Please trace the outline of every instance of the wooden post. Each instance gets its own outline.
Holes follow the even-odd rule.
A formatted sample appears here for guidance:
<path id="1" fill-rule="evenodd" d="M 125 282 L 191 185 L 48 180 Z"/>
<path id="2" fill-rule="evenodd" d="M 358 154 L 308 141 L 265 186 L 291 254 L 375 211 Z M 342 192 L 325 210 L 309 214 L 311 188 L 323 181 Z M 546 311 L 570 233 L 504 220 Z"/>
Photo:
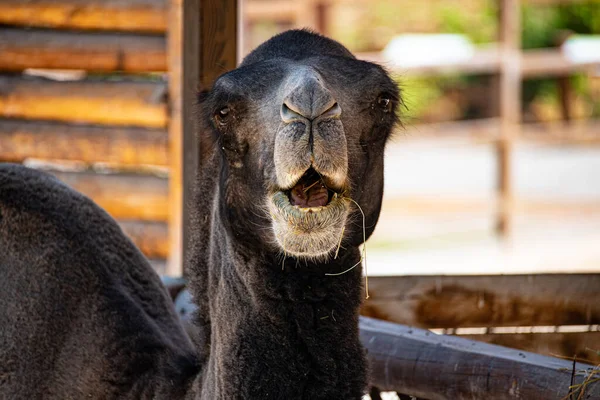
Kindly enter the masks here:
<path id="1" fill-rule="evenodd" d="M 567 123 L 571 121 L 573 112 L 571 99 L 572 87 L 569 73 L 564 75 L 557 77 L 556 81 L 558 89 L 558 93 L 560 101 L 561 113 L 562 120 Z M 565 31 L 560 31 L 555 40 L 556 47 L 561 47 L 568 39 L 573 32 L 567 30 Z"/>
<path id="2" fill-rule="evenodd" d="M 199 146 L 196 140 L 195 112 L 196 94 L 199 88 L 209 88 L 219 75 L 237 66 L 237 0 L 170 0 L 168 36 L 168 50 L 170 117 L 169 127 L 170 147 L 170 241 L 170 255 L 167 271 L 167 275 L 178 276 L 183 275 L 183 265 L 186 255 L 185 250 L 188 240 L 190 228 L 187 206 L 192 199 L 192 190 L 199 160 Z"/>
<path id="3" fill-rule="evenodd" d="M 319 1 L 315 4 L 316 24 L 316 28 L 318 32 L 324 35 L 329 35 L 328 24 L 328 9 L 330 5 L 323 1 Z"/>
<path id="4" fill-rule="evenodd" d="M 318 22 L 317 8 L 318 0 L 304 0 L 297 3 L 296 24 L 298 28 L 308 28 L 318 32 L 319 27 Z"/>
<path id="5" fill-rule="evenodd" d="M 498 185 L 499 207 L 496 226 L 499 233 L 505 236 L 510 233 L 513 210 L 513 191 L 511 179 L 512 169 L 512 152 L 515 139 L 519 134 L 521 114 L 521 75 L 520 68 L 521 56 L 520 52 L 521 30 L 520 14 L 521 9 L 519 0 L 501 0 L 500 7 L 500 30 L 502 58 L 500 73 L 500 138 L 497 144 L 498 176 Z"/>

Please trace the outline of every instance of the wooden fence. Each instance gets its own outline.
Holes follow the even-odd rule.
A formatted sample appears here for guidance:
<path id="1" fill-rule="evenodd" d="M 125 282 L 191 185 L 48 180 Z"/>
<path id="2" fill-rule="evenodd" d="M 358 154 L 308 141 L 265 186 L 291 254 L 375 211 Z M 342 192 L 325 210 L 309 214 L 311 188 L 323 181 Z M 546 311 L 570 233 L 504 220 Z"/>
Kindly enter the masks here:
<path id="1" fill-rule="evenodd" d="M 600 364 L 600 274 L 539 274 L 533 275 L 447 276 L 417 276 L 369 277 L 369 289 L 370 297 L 364 304 L 362 311 L 363 315 L 396 323 L 434 330 L 439 333 L 451 334 L 489 343 L 496 344 L 546 355 L 571 359 L 575 358 L 594 364 Z"/>
<path id="2" fill-rule="evenodd" d="M 366 350 L 368 360 L 371 366 L 371 399 L 381 400 L 380 390 L 398 392 L 401 400 L 453 400 L 522 399 L 567 400 L 600 398 L 600 368 L 580 360 L 551 357 L 453 336 L 436 334 L 428 330 L 361 317 L 359 324 L 361 341 Z M 195 328 L 191 321 L 196 309 L 182 279 L 164 278 L 163 280 L 175 302 L 176 310 L 186 328 L 193 336 Z M 404 281 L 409 289 L 420 278 Z"/>

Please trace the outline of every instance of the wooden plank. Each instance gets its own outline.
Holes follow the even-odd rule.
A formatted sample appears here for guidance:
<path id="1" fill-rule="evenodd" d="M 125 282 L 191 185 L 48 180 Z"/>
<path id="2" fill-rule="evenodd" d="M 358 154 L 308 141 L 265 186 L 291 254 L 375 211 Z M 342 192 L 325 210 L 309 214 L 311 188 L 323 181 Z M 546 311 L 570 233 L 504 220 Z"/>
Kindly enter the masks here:
<path id="1" fill-rule="evenodd" d="M 161 33 L 166 31 L 166 0 L 26 0 L 3 0 L 0 4 L 0 24 L 33 27 L 86 30 L 100 30 L 150 32 Z"/>
<path id="2" fill-rule="evenodd" d="M 381 64 L 393 71 L 406 75 L 433 76 L 442 74 L 455 74 L 459 73 L 466 74 L 489 74 L 498 72 L 502 61 L 501 52 L 496 48 L 490 48 L 488 49 L 480 49 L 476 50 L 472 58 L 466 61 L 455 62 L 435 65 L 409 66 L 405 66 L 397 65 L 390 61 L 385 60 L 380 52 L 362 53 L 356 53 L 357 58 Z"/>
<path id="3" fill-rule="evenodd" d="M 529 50 L 523 53 L 521 60 L 521 72 L 524 78 L 528 78 L 544 76 L 561 76 L 571 74 L 580 71 L 593 71 L 600 66 L 600 62 L 574 62 L 565 57 L 563 53 L 558 49 L 539 49 L 535 50 Z"/>
<path id="4" fill-rule="evenodd" d="M 56 123 L 0 119 L 0 161 L 21 162 L 26 159 L 33 158 L 44 160 L 58 160 L 81 161 L 87 163 L 107 163 L 121 165 L 154 165 L 165 166 L 168 162 L 167 146 L 168 138 L 166 131 L 159 129 L 120 127 L 86 126 Z"/>
<path id="5" fill-rule="evenodd" d="M 574 372 L 572 361 L 549 357 L 446 335 L 436 335 L 424 330 L 361 317 L 360 326 L 361 341 L 366 348 L 371 367 L 372 383 L 382 390 L 392 390 L 432 400 L 545 399 L 567 399 L 572 382 L 580 385 L 593 370 L 592 365 L 577 363 Z M 586 398 L 600 398 L 600 381 L 586 385 Z"/>
<path id="6" fill-rule="evenodd" d="M 443 122 L 439 123 L 417 124 L 404 127 L 400 127 L 393 133 L 403 140 L 416 140 L 436 138 L 443 139 L 467 139 L 471 141 L 482 142 L 494 142 L 498 140 L 500 131 L 498 118 L 484 118 L 471 120 Z"/>
<path id="7" fill-rule="evenodd" d="M 154 128 L 165 128 L 167 123 L 167 107 L 165 102 L 166 86 L 165 82 L 99 81 L 57 82 L 38 79 L 28 79 L 12 77 L 0 77 L 0 117 L 30 119 L 41 119 L 79 123 L 140 126 Z"/>
<path id="8" fill-rule="evenodd" d="M 166 223 L 158 222 L 121 221 L 118 222 L 124 232 L 142 252 L 147 257 L 153 259 L 164 259 L 168 257 L 169 246 L 168 241 L 168 227 Z"/>
<path id="9" fill-rule="evenodd" d="M 363 304 L 361 314 L 392 322 L 426 328 L 440 328 L 557 325 L 583 325 L 600 324 L 600 274 L 542 274 L 538 275 L 440 276 L 415 276 L 369 277 L 369 290 L 370 298 Z"/>
<path id="10" fill-rule="evenodd" d="M 405 127 L 399 127 L 395 133 L 401 140 L 443 139 L 458 140 L 464 139 L 479 143 L 494 143 L 500 140 L 500 118 L 485 118 L 481 119 L 412 125 Z M 600 143 L 600 120 L 572 120 L 567 122 L 561 121 L 521 124 L 521 134 L 514 140 L 526 140 L 541 144 L 587 144 L 594 145 Z"/>
<path id="11" fill-rule="evenodd" d="M 15 29 L 2 29 L 0 33 L 0 70 L 9 71 L 21 71 L 28 68 L 49 69 L 77 69 L 98 72 L 124 71 L 132 73 L 162 71 L 166 71 L 166 45 L 164 36 L 155 36 L 123 34 L 108 34 L 57 32 Z"/>
<path id="12" fill-rule="evenodd" d="M 167 221 L 169 208 L 168 201 L 168 180 L 149 175 L 127 174 L 101 174 L 89 172 L 65 172 L 49 171 L 71 187 L 89 197 L 108 212 L 114 218 L 124 220 L 161 221 Z"/>
<path id="13" fill-rule="evenodd" d="M 169 61 L 169 93 L 171 114 L 169 124 L 171 168 L 170 192 L 171 216 L 170 222 L 171 244 L 171 257 L 167 271 L 169 275 L 181 275 L 185 251 L 190 231 L 190 217 L 186 206 L 192 199 L 196 173 L 199 166 L 199 144 L 196 139 L 195 114 L 195 98 L 197 88 L 208 89 L 219 75 L 237 66 L 237 31 L 238 5 L 236 0 L 170 0 L 170 19 L 168 45 Z"/>
<path id="14" fill-rule="evenodd" d="M 561 121 L 557 121 L 522 125 L 521 139 L 534 141 L 538 143 L 557 144 L 585 144 L 596 145 L 600 144 L 600 120 L 572 120 L 566 123 Z"/>
<path id="15" fill-rule="evenodd" d="M 460 334 L 460 336 L 469 339 L 531 352 L 543 355 L 571 359 L 576 356 L 578 360 L 596 365 L 600 363 L 600 332 L 591 332 L 563 333 L 557 332 L 555 333 L 530 333 L 502 334 L 466 335 Z"/>
<path id="16" fill-rule="evenodd" d="M 476 50 L 474 55 L 470 60 L 445 64 L 414 66 L 403 66 L 384 59 L 380 52 L 364 53 L 357 53 L 358 58 L 382 64 L 393 71 L 405 75 L 432 76 L 448 74 L 494 74 L 499 72 L 503 64 L 502 49 L 494 48 Z M 561 76 L 582 71 L 593 71 L 600 66 L 599 62 L 574 62 L 565 57 L 559 48 L 551 49 L 543 49 L 529 50 L 512 54 L 519 59 L 510 67 L 515 69 L 515 73 L 527 78 L 546 76 Z"/>

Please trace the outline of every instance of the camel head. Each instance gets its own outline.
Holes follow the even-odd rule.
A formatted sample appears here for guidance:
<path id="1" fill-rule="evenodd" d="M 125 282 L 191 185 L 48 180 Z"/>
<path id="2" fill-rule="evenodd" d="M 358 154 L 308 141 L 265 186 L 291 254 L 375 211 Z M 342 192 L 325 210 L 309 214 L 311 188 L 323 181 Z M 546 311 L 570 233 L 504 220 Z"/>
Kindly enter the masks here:
<path id="1" fill-rule="evenodd" d="M 212 89 L 199 95 L 203 126 L 201 140 L 208 141 L 220 155 L 221 165 L 218 187 L 221 218 L 234 236 L 267 244 L 271 250 L 300 258 L 324 259 L 333 254 L 340 243 L 344 246 L 359 246 L 363 241 L 363 211 L 367 238 L 372 233 L 380 212 L 383 189 L 383 165 L 384 147 L 397 121 L 396 113 L 399 97 L 398 87 L 381 66 L 357 59 L 339 43 L 307 31 L 288 31 L 273 38 L 256 49 L 246 57 L 240 67 L 219 77 Z"/>

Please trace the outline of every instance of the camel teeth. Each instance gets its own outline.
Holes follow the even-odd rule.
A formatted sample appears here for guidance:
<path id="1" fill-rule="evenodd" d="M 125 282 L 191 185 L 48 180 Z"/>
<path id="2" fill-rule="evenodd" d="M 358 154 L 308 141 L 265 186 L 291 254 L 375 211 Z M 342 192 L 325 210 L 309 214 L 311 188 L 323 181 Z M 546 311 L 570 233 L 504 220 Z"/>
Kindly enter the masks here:
<path id="1" fill-rule="evenodd" d="M 319 206 L 320 207 L 311 207 L 307 208 L 307 212 L 318 212 L 322 211 L 323 207 Z"/>
<path id="2" fill-rule="evenodd" d="M 314 213 L 322 211 L 325 207 L 321 206 L 317 207 L 300 207 L 296 205 L 293 206 L 293 207 L 305 213 L 313 212 Z"/>

